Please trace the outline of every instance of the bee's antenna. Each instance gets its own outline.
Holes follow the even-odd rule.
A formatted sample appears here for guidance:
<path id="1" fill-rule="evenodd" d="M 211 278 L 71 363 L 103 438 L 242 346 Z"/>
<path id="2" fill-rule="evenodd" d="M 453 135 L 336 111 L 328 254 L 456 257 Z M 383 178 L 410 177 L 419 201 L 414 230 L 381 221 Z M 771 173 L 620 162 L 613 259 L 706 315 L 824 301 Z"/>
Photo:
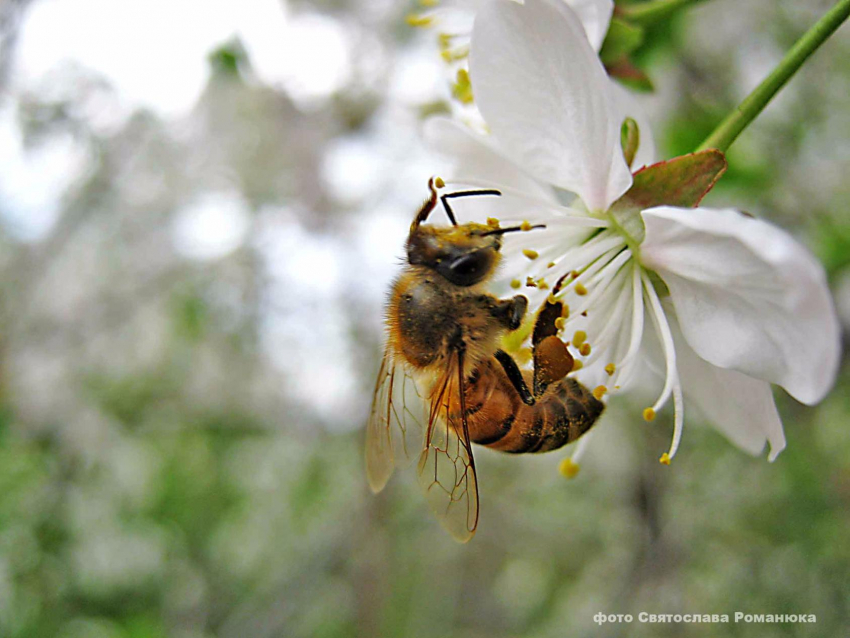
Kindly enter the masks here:
<path id="1" fill-rule="evenodd" d="M 421 223 L 423 223 L 436 206 L 437 202 L 437 186 L 441 186 L 443 182 L 440 178 L 436 178 L 436 186 L 435 183 L 435 178 L 431 177 L 428 182 L 428 187 L 430 192 L 430 196 L 422 206 L 415 217 L 411 225 L 410 231 L 411 233 L 417 229 Z"/>
<path id="2" fill-rule="evenodd" d="M 530 226 L 526 225 L 502 228 L 499 228 L 481 233 L 480 236 L 500 235 L 511 232 L 529 231 L 535 229 L 544 229 L 547 227 L 543 224 L 537 224 L 539 225 Z"/>
<path id="3" fill-rule="evenodd" d="M 438 195 L 436 190 L 446 185 L 440 177 L 431 177 L 428 182 L 428 187 L 430 192 L 430 196 L 422 206 L 415 217 L 411 225 L 411 232 L 415 231 L 428 217 L 436 206 Z M 443 194 L 439 198 L 452 225 L 458 226 L 458 224 L 451 207 L 447 200 L 451 198 L 456 198 L 476 196 L 502 196 L 501 192 L 494 189 L 489 189 L 485 190 L 480 190 L 462 191 Z"/>
<path id="4" fill-rule="evenodd" d="M 478 196 L 500 196 L 503 194 L 499 191 L 494 189 L 489 189 L 487 190 L 479 190 L 463 191 L 444 194 L 440 198 L 449 219 L 454 226 L 458 225 L 453 212 L 447 200 L 450 198 L 456 198 Z"/>

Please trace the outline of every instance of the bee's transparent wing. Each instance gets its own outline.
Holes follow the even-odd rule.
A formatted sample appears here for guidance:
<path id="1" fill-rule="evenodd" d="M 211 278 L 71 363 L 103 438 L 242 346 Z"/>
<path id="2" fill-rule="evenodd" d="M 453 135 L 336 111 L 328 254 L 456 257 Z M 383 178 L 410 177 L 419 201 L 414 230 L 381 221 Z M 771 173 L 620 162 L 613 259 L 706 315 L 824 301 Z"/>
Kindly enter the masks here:
<path id="1" fill-rule="evenodd" d="M 394 359 L 388 347 L 384 355 L 376 383 L 370 415 L 367 425 L 366 444 L 366 466 L 369 485 L 375 493 L 382 490 L 396 467 L 409 464 L 418 457 L 422 449 L 428 418 L 427 400 L 406 365 Z"/>
<path id="2" fill-rule="evenodd" d="M 463 376 L 458 372 L 463 368 L 462 355 L 450 357 L 450 363 L 432 392 L 425 447 L 421 454 L 418 467 L 420 484 L 433 511 L 442 524 L 457 541 L 466 542 L 474 535 L 478 522 L 479 509 L 477 479 L 465 415 Z"/>

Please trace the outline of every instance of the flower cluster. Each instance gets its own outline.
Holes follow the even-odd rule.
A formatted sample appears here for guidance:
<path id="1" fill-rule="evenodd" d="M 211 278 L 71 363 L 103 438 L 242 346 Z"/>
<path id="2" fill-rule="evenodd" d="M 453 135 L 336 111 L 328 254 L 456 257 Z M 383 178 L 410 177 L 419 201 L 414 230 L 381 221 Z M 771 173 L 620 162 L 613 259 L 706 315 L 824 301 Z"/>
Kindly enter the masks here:
<path id="1" fill-rule="evenodd" d="M 812 404 L 822 399 L 834 382 L 840 355 L 838 324 L 822 267 L 805 248 L 782 230 L 735 210 L 698 207 L 700 200 L 726 167 L 720 151 L 708 151 L 652 165 L 654 153 L 645 120 L 627 93 L 610 80 L 597 54 L 610 14 L 610 2 L 549 0 L 479 2 L 469 40 L 469 70 L 476 104 L 490 133 L 481 135 L 449 118 L 430 120 L 425 129 L 430 142 L 454 161 L 447 185 L 498 188 L 504 195 L 498 202 L 471 203 L 503 221 L 545 224 L 547 229 L 505 239 L 506 271 L 511 286 L 524 289 L 539 304 L 559 279 L 565 283 L 558 295 L 571 309 L 559 326 L 584 367 L 575 374 L 599 396 L 623 392 L 648 375 L 660 374 L 656 400 L 642 412 L 648 421 L 671 402 L 675 420 L 672 444 L 659 460 L 668 464 L 678 448 L 684 422 L 685 398 L 738 447 L 756 455 L 769 443 L 771 461 L 786 445 L 770 384 L 778 384 L 803 403 Z M 624 141 L 624 121 L 643 136 Z"/>

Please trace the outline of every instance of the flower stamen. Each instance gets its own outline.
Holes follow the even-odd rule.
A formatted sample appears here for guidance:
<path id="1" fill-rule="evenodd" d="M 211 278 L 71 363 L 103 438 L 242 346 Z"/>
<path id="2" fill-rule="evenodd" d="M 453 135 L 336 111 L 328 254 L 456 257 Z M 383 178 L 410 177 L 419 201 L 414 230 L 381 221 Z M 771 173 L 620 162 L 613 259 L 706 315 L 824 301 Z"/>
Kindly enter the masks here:
<path id="1" fill-rule="evenodd" d="M 627 371 L 631 371 L 631 364 L 639 350 L 642 340 L 644 325 L 644 314 L 643 295 L 641 277 L 641 267 L 634 262 L 632 274 L 632 319 L 628 350 L 619 364 L 615 385 L 621 385 L 628 380 Z"/>
<path id="2" fill-rule="evenodd" d="M 433 24 L 434 21 L 433 16 L 425 14 L 408 14 L 405 19 L 405 21 L 409 26 L 414 27 L 427 27 Z"/>
<path id="3" fill-rule="evenodd" d="M 580 467 L 579 462 L 583 456 L 589 444 L 593 431 L 587 433 L 580 438 L 572 455 L 564 459 L 559 466 L 560 473 L 567 478 L 573 478 L 578 472 Z"/>
<path id="4" fill-rule="evenodd" d="M 674 386 L 678 383 L 678 374 L 676 366 L 676 355 L 671 332 L 658 297 L 647 274 L 642 271 L 641 276 L 645 292 L 649 301 L 653 322 L 664 353 L 666 370 L 665 381 L 661 394 L 656 402 L 652 407 L 656 412 L 665 404 L 672 394 Z"/>
<path id="5" fill-rule="evenodd" d="M 580 314 L 592 307 L 607 290 L 622 267 L 631 258 L 631 252 L 627 249 L 620 252 L 613 259 L 609 259 L 604 265 L 595 269 L 597 271 L 588 277 L 591 271 L 591 267 L 584 273 L 589 285 L 594 285 L 594 292 L 585 300 L 580 305 L 576 313 Z M 575 287 L 576 294 L 584 297 L 587 291 L 581 283 L 577 283 Z M 601 263 L 609 254 L 616 253 L 614 249 L 596 261 Z M 584 292 L 579 291 L 579 286 L 581 286 Z"/>
<path id="6" fill-rule="evenodd" d="M 586 362 L 589 364 L 607 353 L 608 346 L 612 344 L 618 336 L 618 330 L 623 323 L 623 318 L 626 311 L 625 307 L 629 300 L 627 275 L 623 273 L 617 275 L 617 280 L 610 286 L 597 305 L 597 309 L 601 317 L 606 317 L 606 321 L 595 337 L 594 355 Z M 609 296 L 615 300 L 612 304 L 609 300 Z M 614 373 L 612 369 L 608 376 Z M 610 362 L 608 366 L 614 366 Z"/>
<path id="7" fill-rule="evenodd" d="M 580 469 L 580 465 L 574 461 L 571 457 L 565 457 L 559 465 L 559 473 L 566 478 L 571 479 L 577 475 Z"/>
<path id="8" fill-rule="evenodd" d="M 443 49 L 440 54 L 442 58 L 446 63 L 450 63 L 466 59 L 469 55 L 470 51 L 469 45 L 463 45 L 453 49 L 449 48 Z"/>

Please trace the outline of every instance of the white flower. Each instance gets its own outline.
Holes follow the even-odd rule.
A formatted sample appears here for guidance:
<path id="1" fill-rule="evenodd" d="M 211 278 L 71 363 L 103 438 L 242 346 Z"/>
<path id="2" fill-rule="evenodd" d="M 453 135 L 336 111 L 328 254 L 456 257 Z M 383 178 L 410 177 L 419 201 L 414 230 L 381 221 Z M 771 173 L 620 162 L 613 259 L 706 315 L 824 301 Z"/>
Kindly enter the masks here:
<path id="1" fill-rule="evenodd" d="M 610 393 L 627 388 L 642 364 L 658 350 L 664 382 L 655 403 L 643 413 L 649 419 L 672 399 L 674 406 L 674 442 L 660 460 L 668 463 L 678 448 L 684 417 L 684 395 L 737 446 L 756 455 L 769 443 L 771 461 L 786 446 L 769 383 L 777 383 L 803 403 L 812 404 L 823 398 L 834 382 L 839 360 L 839 328 L 822 266 L 786 232 L 734 210 L 657 206 L 645 208 L 612 207 L 633 185 L 633 176 L 624 159 L 619 136 L 625 112 L 576 15 L 559 0 L 526 0 L 525 4 L 495 0 L 479 10 L 472 35 L 470 69 L 478 107 L 493 134 L 481 137 L 448 120 L 431 121 L 426 132 L 436 146 L 456 158 L 458 172 L 448 183 L 501 188 L 503 198 L 470 203 L 466 211 L 483 206 L 504 221 L 544 222 L 547 228 L 506 239 L 506 269 L 515 277 L 514 288 L 527 281 L 533 294 L 566 275 L 565 288 L 559 295 L 572 309 L 562 331 L 583 358 L 584 368 L 577 375 L 588 385 Z M 578 196 L 567 207 L 565 191 Z"/>
<path id="2" fill-rule="evenodd" d="M 425 11 L 408 17 L 408 23 L 414 26 L 433 27 L 439 31 L 438 39 L 442 57 L 456 75 L 453 91 L 455 99 L 451 105 L 455 116 L 477 130 L 484 130 L 484 124 L 474 102 L 474 97 L 467 70 L 471 32 L 476 14 L 488 5 L 499 0 L 419 0 Z M 614 0 L 551 0 L 556 3 L 570 7 L 581 24 L 581 30 L 595 52 L 600 51 L 610 26 L 614 8 Z M 620 111 L 636 120 L 643 130 L 649 131 L 643 111 L 630 92 L 614 81 L 609 81 Z M 652 159 L 654 152 L 653 141 L 647 137 L 642 145 L 642 152 L 636 159 L 637 165 Z M 517 4 L 522 4 L 524 0 L 512 0 Z"/>

